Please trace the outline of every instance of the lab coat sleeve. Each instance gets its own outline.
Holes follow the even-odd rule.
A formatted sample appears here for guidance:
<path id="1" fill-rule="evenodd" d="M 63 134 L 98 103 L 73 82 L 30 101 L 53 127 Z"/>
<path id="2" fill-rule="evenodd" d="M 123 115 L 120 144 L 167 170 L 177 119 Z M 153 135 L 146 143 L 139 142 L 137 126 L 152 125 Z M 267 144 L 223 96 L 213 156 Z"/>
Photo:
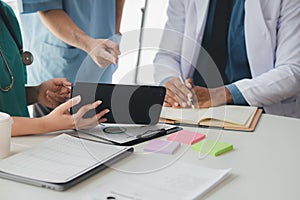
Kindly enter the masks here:
<path id="1" fill-rule="evenodd" d="M 181 73 L 181 68 L 180 70 L 181 64 L 180 62 L 181 58 L 181 51 L 183 39 L 185 24 L 185 2 L 188 0 L 170 0 L 167 13 L 168 17 L 165 27 L 163 31 L 163 34 L 159 48 L 159 50 L 154 60 L 154 79 L 157 84 L 159 84 L 164 80 L 169 77 L 178 77 Z"/>
<path id="2" fill-rule="evenodd" d="M 55 9 L 63 9 L 63 0 L 18 0 L 19 9 L 20 13 L 30 13 L 40 11 L 45 11 Z"/>
<path id="3" fill-rule="evenodd" d="M 293 0 L 282 0 L 281 13 L 278 19 L 270 19 L 266 20 L 266 23 L 273 23 L 277 24 L 276 43 L 274 63 L 275 61 L 275 68 L 251 79 L 244 79 L 236 82 L 235 84 L 241 92 L 249 105 L 258 106 L 267 106 L 281 102 L 294 97 L 300 93 L 300 20 L 300 5 L 299 1 Z"/>

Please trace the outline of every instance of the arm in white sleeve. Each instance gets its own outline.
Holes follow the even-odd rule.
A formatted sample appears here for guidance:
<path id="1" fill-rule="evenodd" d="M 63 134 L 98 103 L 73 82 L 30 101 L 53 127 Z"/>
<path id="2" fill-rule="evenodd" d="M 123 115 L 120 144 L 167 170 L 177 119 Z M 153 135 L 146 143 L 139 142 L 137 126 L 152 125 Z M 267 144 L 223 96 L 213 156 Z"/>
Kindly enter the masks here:
<path id="1" fill-rule="evenodd" d="M 155 66 L 154 75 L 155 82 L 159 84 L 168 77 L 178 77 L 181 72 L 181 65 L 180 61 L 181 57 L 181 52 L 185 23 L 185 1 L 179 0 L 170 0 L 168 9 L 167 13 L 168 17 L 164 30 L 160 46 L 159 51 L 156 56 L 154 62 Z"/>
<path id="2" fill-rule="evenodd" d="M 251 79 L 246 79 L 238 81 L 234 83 L 242 93 L 249 105 L 258 106 L 268 106 L 292 97 L 300 93 L 300 20 L 300 6 L 299 1 L 287 0 L 282 0 L 281 13 L 277 22 L 277 35 L 276 33 L 277 46 L 275 50 L 275 64 L 274 69 L 260 75 Z"/>

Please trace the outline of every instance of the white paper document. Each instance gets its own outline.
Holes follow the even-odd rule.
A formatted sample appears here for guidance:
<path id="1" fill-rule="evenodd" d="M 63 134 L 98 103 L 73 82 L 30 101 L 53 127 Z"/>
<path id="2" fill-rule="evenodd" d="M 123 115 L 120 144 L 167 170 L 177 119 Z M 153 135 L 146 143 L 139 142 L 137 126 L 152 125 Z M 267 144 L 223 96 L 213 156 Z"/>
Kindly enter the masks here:
<path id="1" fill-rule="evenodd" d="M 112 175 L 109 180 L 103 180 L 102 185 L 98 186 L 96 191 L 88 194 L 82 199 L 86 200 L 100 200 L 105 199 L 128 200 L 146 200 L 161 199 L 184 200 L 190 200 L 199 197 L 228 176 L 230 169 L 214 169 L 202 167 L 197 165 L 180 162 L 176 162 L 171 166 L 164 168 L 155 172 L 142 174 L 122 174 L 120 173 Z"/>
<path id="2" fill-rule="evenodd" d="M 22 152 L 0 161 L 0 171 L 6 173 L 28 178 L 53 183 L 64 183 L 83 174 L 93 168 L 111 159 L 115 156 L 126 150 L 127 148 L 108 145 L 93 142 L 77 138 L 64 134 L 62 134 L 29 150 Z"/>

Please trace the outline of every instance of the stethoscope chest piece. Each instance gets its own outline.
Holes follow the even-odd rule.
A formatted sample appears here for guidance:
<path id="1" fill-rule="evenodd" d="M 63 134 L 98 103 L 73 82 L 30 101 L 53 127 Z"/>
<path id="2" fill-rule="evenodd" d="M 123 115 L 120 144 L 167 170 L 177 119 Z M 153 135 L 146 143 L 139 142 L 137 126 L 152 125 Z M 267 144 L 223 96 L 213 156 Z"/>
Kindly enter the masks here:
<path id="1" fill-rule="evenodd" d="M 21 53 L 21 57 L 23 64 L 27 65 L 31 65 L 32 64 L 34 59 L 32 53 L 28 51 L 25 51 Z"/>

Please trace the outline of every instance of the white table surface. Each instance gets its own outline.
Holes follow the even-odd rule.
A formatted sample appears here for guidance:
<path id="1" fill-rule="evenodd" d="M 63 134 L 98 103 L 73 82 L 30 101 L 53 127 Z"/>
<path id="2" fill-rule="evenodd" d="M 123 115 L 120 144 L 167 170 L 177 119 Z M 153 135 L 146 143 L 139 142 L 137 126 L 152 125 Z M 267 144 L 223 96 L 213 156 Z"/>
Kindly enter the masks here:
<path id="1" fill-rule="evenodd" d="M 114 169 L 107 169 L 82 182 L 68 190 L 63 192 L 59 192 L 28 185 L 2 179 L 0 179 L 0 200 L 28 199 L 57 200 L 61 199 L 66 200 L 83 199 L 88 194 L 95 191 L 105 183 L 117 181 L 114 177 L 126 178 L 129 182 L 134 173 L 141 173 L 137 176 L 142 176 L 143 172 L 157 170 L 162 167 L 166 167 L 171 163 L 175 164 L 179 160 L 185 162 L 213 168 L 232 168 L 231 175 L 223 182 L 211 190 L 204 196 L 200 199 L 215 200 L 219 199 L 242 200 L 265 199 L 280 200 L 285 199 L 294 200 L 299 199 L 300 195 L 299 183 L 300 177 L 300 119 L 295 119 L 269 115 L 264 114 L 260 120 L 255 132 L 226 131 L 214 129 L 204 129 L 186 128 L 195 131 L 199 131 L 207 134 L 208 138 L 214 139 L 220 136 L 220 141 L 228 142 L 234 144 L 234 150 L 218 157 L 208 157 L 202 158 L 188 147 L 184 146 L 173 156 L 160 155 L 155 157 L 149 156 L 142 151 L 143 144 L 136 147 L 137 152 L 125 159 L 115 165 Z M 21 137 L 16 137 L 12 139 L 12 154 L 16 153 L 34 146 L 57 135 L 55 134 L 49 134 L 45 135 L 41 135 Z"/>

